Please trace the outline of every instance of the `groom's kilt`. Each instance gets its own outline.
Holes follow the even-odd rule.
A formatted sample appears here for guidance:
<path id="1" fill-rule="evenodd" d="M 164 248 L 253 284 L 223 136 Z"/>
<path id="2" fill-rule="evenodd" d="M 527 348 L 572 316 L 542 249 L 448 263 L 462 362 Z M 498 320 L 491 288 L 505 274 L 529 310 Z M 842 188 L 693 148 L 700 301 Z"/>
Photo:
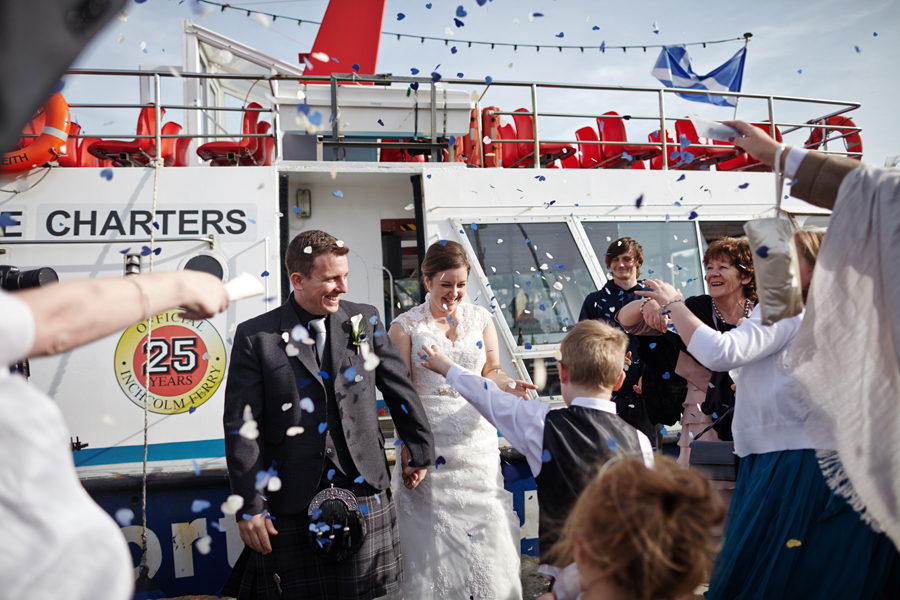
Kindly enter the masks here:
<path id="1" fill-rule="evenodd" d="M 306 514 L 277 517 L 273 522 L 278 535 L 268 537 L 274 551 L 266 555 L 245 547 L 222 591 L 223 595 L 243 600 L 280 600 L 325 598 L 339 600 L 368 600 L 397 592 L 402 575 L 401 554 L 395 509 L 389 489 L 376 494 L 358 497 L 361 505 L 369 506 L 368 514 L 364 515 L 367 533 L 362 545 L 355 554 L 340 561 L 319 557 L 311 548 L 309 542 L 309 520 Z M 274 579 L 276 573 L 280 578 L 281 594 Z"/>

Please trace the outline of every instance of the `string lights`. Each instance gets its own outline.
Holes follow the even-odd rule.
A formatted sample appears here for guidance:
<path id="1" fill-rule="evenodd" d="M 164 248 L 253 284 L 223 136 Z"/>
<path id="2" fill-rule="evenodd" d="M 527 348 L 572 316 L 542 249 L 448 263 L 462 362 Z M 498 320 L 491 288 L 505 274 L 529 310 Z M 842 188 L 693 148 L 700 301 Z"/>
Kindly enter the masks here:
<path id="1" fill-rule="evenodd" d="M 516 52 L 518 47 L 534 48 L 540 53 L 540 46 L 535 44 L 529 44 L 464 40 L 407 34 L 385 31 L 381 31 L 382 35 L 396 36 L 398 41 L 404 38 L 419 39 L 423 45 L 426 40 L 444 42 L 446 46 L 452 41 L 456 43 L 467 43 L 470 49 L 473 44 L 482 45 L 490 45 L 492 50 L 497 46 L 509 46 Z M 272 18 L 273 23 L 279 18 L 290 21 L 296 21 L 299 27 L 304 23 L 320 25 L 321 22 L 305 19 L 299 19 L 292 17 L 243 8 L 238 8 L 240 4 L 233 6 L 228 3 L 222 3 L 211 0 L 197 0 L 198 2 L 219 7 L 223 13 L 227 9 L 246 11 L 247 15 L 260 14 Z M 626 53 L 628 48 L 641 49 L 646 52 L 648 48 L 664 48 L 665 44 L 651 45 L 635 45 L 611 46 L 603 43 L 598 46 L 565 45 L 561 46 L 552 45 L 548 47 L 557 47 L 561 53 L 565 49 L 581 50 L 582 54 L 586 50 L 598 50 L 603 53 L 607 49 L 621 49 Z M 716 44 L 745 41 L 743 37 L 729 39 L 698 42 L 680 44 L 684 46 L 697 46 L 702 45 L 705 49 L 708 44 Z"/>

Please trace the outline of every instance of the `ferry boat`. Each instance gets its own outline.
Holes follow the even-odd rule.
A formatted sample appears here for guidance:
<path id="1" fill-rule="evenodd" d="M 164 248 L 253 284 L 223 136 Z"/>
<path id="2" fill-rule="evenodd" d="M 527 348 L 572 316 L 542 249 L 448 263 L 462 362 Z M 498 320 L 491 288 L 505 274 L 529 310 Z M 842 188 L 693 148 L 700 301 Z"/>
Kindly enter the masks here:
<path id="1" fill-rule="evenodd" d="M 245 271 L 261 280 L 265 296 L 233 303 L 226 312 L 206 321 L 184 321 L 173 311 L 153 316 L 149 366 L 151 397 L 148 426 L 144 426 L 146 327 L 144 323 L 69 353 L 30 361 L 31 382 L 58 402 L 71 432 L 73 459 L 84 486 L 104 509 L 119 519 L 138 565 L 141 553 L 141 506 L 144 439 L 147 435 L 147 548 L 150 581 L 141 581 L 137 591 L 145 597 L 217 593 L 243 548 L 234 518 L 219 510 L 229 493 L 221 419 L 233 331 L 239 323 L 280 305 L 291 291 L 282 261 L 288 242 L 300 231 L 321 228 L 347 243 L 352 284 L 346 299 L 378 306 L 386 324 L 424 299 L 416 271 L 428 246 L 440 240 L 456 240 L 466 248 L 472 267 L 466 301 L 491 309 L 501 344 L 501 365 L 513 376 L 532 381 L 536 367 L 547 375 L 536 400 L 561 404 L 555 358 L 565 331 L 576 323 L 584 297 L 612 278 L 602 259 L 611 240 L 630 235 L 644 246 L 644 275 L 668 280 L 688 296 L 707 292 L 701 262 L 707 244 L 722 235 L 742 235 L 745 220 L 775 215 L 772 173 L 728 145 L 700 138 L 685 115 L 671 115 L 674 90 L 574 83 L 458 79 L 444 82 L 429 76 L 373 75 L 378 41 L 368 48 L 369 68 L 335 63 L 325 55 L 336 39 L 324 35 L 341 1 L 334 0 L 313 50 L 296 64 L 268 56 L 189 21 L 183 21 L 182 67 L 133 71 L 73 70 L 84 77 L 126 79 L 140 84 L 140 96 L 114 106 L 132 109 L 137 126 L 101 140 L 78 135 L 77 125 L 70 125 L 63 157 L 16 175 L 3 174 L 0 210 L 7 215 L 0 240 L 0 263 L 24 270 L 51 266 L 62 279 L 113 277 L 152 270 L 200 269 L 228 280 Z M 833 150 L 840 138 L 859 140 L 859 129 L 845 120 L 859 103 L 755 94 L 722 93 L 742 100 L 742 115 L 797 146 L 812 132 L 812 143 L 832 141 L 832 152 L 860 157 L 861 147 Z M 526 465 L 500 437 L 506 484 L 520 519 L 522 554 L 537 555 L 537 497 Z M 800 224 L 827 225 L 828 212 L 786 196 L 781 207 Z M 595 98 L 577 115 L 538 99 L 570 89 Z M 387 454 L 393 460 L 393 427 L 383 401 L 380 410 Z M 162 79 L 180 82 L 183 98 L 160 98 Z M 66 99 L 72 116 L 104 107 Z M 24 147 L 43 131 L 37 119 L 19 141 Z M 122 508 L 137 514 L 133 523 L 122 522 Z M 635 114 L 650 101 L 659 110 Z"/>

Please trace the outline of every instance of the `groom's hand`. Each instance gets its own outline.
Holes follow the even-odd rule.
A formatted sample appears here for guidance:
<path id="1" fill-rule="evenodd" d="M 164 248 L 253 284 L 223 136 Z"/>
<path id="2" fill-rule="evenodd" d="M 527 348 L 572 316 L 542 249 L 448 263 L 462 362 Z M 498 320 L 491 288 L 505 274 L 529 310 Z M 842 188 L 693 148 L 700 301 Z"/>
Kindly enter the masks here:
<path id="1" fill-rule="evenodd" d="M 238 523 L 240 536 L 243 542 L 254 550 L 263 554 L 269 554 L 272 550 L 268 535 L 278 535 L 271 520 L 266 518 L 261 514 L 257 514 L 251 519 L 247 520 L 243 520 Z"/>
<path id="2" fill-rule="evenodd" d="M 409 465 L 410 455 L 405 444 L 402 449 L 401 456 L 402 475 L 404 481 L 404 485 L 407 489 L 412 490 L 424 479 L 427 471 L 427 467 L 415 467 Z"/>

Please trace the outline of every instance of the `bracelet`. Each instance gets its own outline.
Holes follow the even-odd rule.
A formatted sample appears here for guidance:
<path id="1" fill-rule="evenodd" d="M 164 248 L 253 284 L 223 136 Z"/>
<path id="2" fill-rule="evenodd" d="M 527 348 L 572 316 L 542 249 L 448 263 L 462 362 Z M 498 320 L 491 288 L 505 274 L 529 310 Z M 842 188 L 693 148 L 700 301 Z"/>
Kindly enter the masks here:
<path id="1" fill-rule="evenodd" d="M 666 311 L 666 307 L 671 304 L 679 302 L 684 303 L 684 299 L 675 299 L 668 302 L 667 302 L 661 306 L 661 314 L 665 315 L 672 311 Z"/>
<path id="2" fill-rule="evenodd" d="M 652 298 L 646 297 L 641 301 L 640 307 L 640 311 L 643 316 L 644 313 L 644 305 Z"/>
<path id="3" fill-rule="evenodd" d="M 151 316 L 150 311 L 150 304 L 148 295 L 144 289 L 133 276 L 127 276 L 124 280 L 131 282 L 137 287 L 141 294 L 143 300 L 144 310 L 145 315 L 143 319 L 144 321 L 149 320 Z"/>

